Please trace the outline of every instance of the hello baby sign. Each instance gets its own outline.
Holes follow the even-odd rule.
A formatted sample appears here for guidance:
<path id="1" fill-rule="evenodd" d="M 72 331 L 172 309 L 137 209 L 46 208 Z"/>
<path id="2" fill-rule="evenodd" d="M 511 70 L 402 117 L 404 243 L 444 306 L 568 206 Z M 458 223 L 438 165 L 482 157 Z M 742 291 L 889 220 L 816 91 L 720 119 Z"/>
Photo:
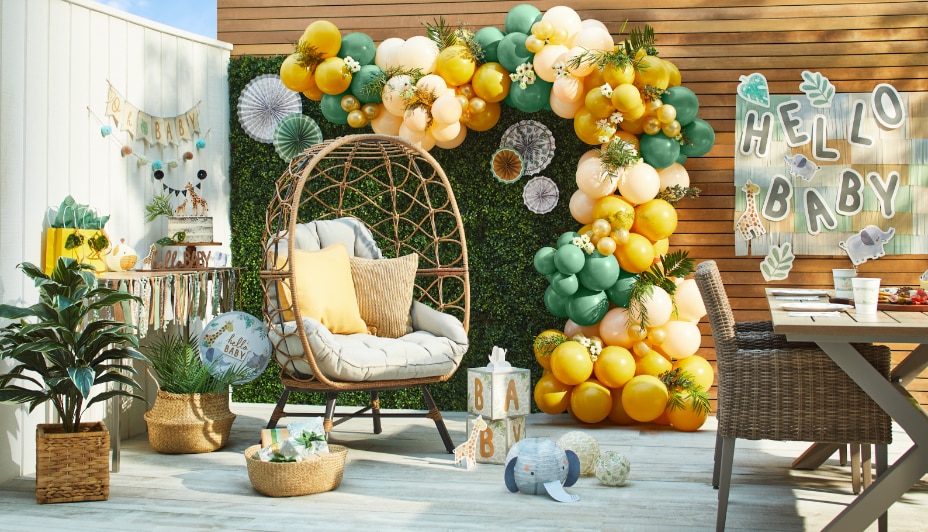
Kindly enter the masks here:
<path id="1" fill-rule="evenodd" d="M 735 246 L 737 255 L 764 255 L 787 244 L 794 255 L 837 255 L 846 253 L 855 265 L 886 254 L 928 253 L 928 166 L 928 93 L 901 93 L 888 83 L 879 83 L 868 93 L 837 94 L 831 82 L 819 73 L 803 72 L 798 95 L 770 95 L 765 77 L 758 72 L 739 78 L 735 140 Z"/>

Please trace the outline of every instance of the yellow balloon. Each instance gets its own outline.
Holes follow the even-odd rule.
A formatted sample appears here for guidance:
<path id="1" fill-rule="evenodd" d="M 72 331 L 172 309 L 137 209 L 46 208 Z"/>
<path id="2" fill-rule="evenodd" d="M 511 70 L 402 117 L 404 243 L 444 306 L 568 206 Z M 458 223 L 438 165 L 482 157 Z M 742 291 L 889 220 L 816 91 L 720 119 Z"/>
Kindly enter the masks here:
<path id="1" fill-rule="evenodd" d="M 534 389 L 533 396 L 536 404 L 541 411 L 551 415 L 560 414 L 567 410 L 570 403 L 571 392 L 574 387 L 560 382 L 555 378 L 553 374 L 549 373 L 542 376 L 536 384 Z"/>
<path id="2" fill-rule="evenodd" d="M 624 112 L 623 115 L 623 121 L 618 124 L 621 130 L 633 136 L 635 136 L 643 134 L 643 129 L 641 121 L 637 119 L 628 118 Z M 641 109 L 643 110 L 643 106 Z"/>
<path id="3" fill-rule="evenodd" d="M 682 368 L 682 371 L 689 373 L 693 378 L 696 385 L 701 386 L 704 392 L 710 389 L 715 378 L 713 369 L 709 362 L 699 355 L 694 355 L 677 361 L 673 365 L 673 369 Z"/>
<path id="4" fill-rule="evenodd" d="M 622 66 L 617 66 L 611 63 L 607 63 L 602 70 L 602 74 L 605 82 L 609 83 L 611 87 L 615 88 L 623 84 L 632 84 L 635 79 L 635 70 L 630 61 Z"/>
<path id="5" fill-rule="evenodd" d="M 673 105 L 669 104 L 664 104 L 659 107 L 656 115 L 662 124 L 666 124 L 672 122 L 676 119 L 676 109 Z"/>
<path id="6" fill-rule="evenodd" d="M 602 237 L 606 236 L 610 233 L 612 229 L 609 221 L 604 219 L 595 219 L 592 225 L 592 230 L 594 235 L 598 237 Z"/>
<path id="7" fill-rule="evenodd" d="M 569 35 L 566 29 L 561 27 L 557 27 L 559 28 L 555 28 L 553 34 L 547 39 L 550 44 L 559 45 L 564 44 L 567 40 Z"/>
<path id="8" fill-rule="evenodd" d="M 297 54 L 291 54 L 285 58 L 280 67 L 280 74 L 281 82 L 289 89 L 296 92 L 301 92 L 309 90 L 315 86 L 313 78 L 313 71 L 305 68 L 299 64 Z"/>
<path id="9" fill-rule="evenodd" d="M 537 362 L 545 369 L 550 369 L 550 356 L 554 349 L 569 338 L 565 333 L 555 329 L 548 329 L 538 334 L 535 338 L 533 344 L 533 351 Z"/>
<path id="10" fill-rule="evenodd" d="M 641 149 L 640 148 L 640 141 L 638 136 L 632 133 L 623 130 L 619 130 L 614 134 L 614 138 L 618 138 L 631 145 L 637 150 Z"/>
<path id="11" fill-rule="evenodd" d="M 599 126 L 596 124 L 597 120 L 585 107 L 578 109 L 574 117 L 574 130 L 580 140 L 591 145 L 599 145 Z"/>
<path id="12" fill-rule="evenodd" d="M 614 253 L 617 246 L 616 241 L 610 236 L 605 236 L 600 238 L 596 245 L 597 250 L 603 255 L 606 256 L 610 255 Z"/>
<path id="13" fill-rule="evenodd" d="M 631 112 L 644 105 L 639 90 L 635 85 L 626 83 L 614 87 L 611 99 L 613 106 L 624 114 Z"/>
<path id="14" fill-rule="evenodd" d="M 553 35 L 554 27 L 550 21 L 545 20 L 541 20 L 532 24 L 531 31 L 532 35 L 538 39 L 543 41 L 549 39 Z"/>
<path id="15" fill-rule="evenodd" d="M 594 373 L 597 379 L 604 385 L 610 388 L 620 388 L 626 384 L 635 374 L 636 362 L 633 356 L 626 348 L 619 346 L 606 346 L 602 351 L 594 364 Z"/>
<path id="16" fill-rule="evenodd" d="M 640 273 L 650 268 L 653 261 L 654 253 L 652 243 L 646 238 L 636 233 L 630 233 L 628 242 L 617 247 L 615 254 L 621 268 L 626 271 L 632 273 Z"/>
<path id="17" fill-rule="evenodd" d="M 597 423 L 607 418 L 612 409 L 612 398 L 609 389 L 593 378 L 574 387 L 570 394 L 570 410 L 573 416 L 585 423 Z"/>
<path id="18" fill-rule="evenodd" d="M 310 76 L 309 79 L 311 82 L 310 87 L 302 92 L 304 96 L 311 100 L 319 102 L 322 99 L 323 93 L 318 87 L 315 83 L 314 76 Z"/>
<path id="19" fill-rule="evenodd" d="M 668 88 L 670 81 L 670 74 L 661 59 L 655 56 L 647 55 L 639 61 L 636 73 L 635 85 L 640 88 L 647 86 L 651 86 L 662 90 Z"/>
<path id="20" fill-rule="evenodd" d="M 340 49 L 341 45 L 341 35 L 339 30 L 336 25 L 328 21 L 322 20 L 312 22 L 307 26 L 300 40 L 300 45 L 307 45 L 314 48 L 320 59 L 332 57 L 336 55 Z"/>
<path id="21" fill-rule="evenodd" d="M 652 350 L 637 361 L 636 374 L 651 375 L 658 377 L 662 374 L 672 369 L 672 364 L 657 351 Z"/>
<path id="22" fill-rule="evenodd" d="M 469 128 L 475 131 L 487 131 L 497 124 L 499 120 L 501 111 L 500 104 L 496 102 L 485 102 L 486 108 L 482 113 L 471 113 L 469 117 L 464 120 L 465 125 Z M 473 108 L 474 100 L 471 100 L 471 108 Z"/>
<path id="23" fill-rule="evenodd" d="M 533 54 L 538 52 L 545 46 L 545 42 L 533 35 L 529 35 L 526 39 L 525 44 L 526 49 Z"/>
<path id="24" fill-rule="evenodd" d="M 633 206 L 619 196 L 613 195 L 609 195 L 598 199 L 594 204 L 593 209 L 593 215 L 595 219 L 605 219 L 610 225 L 613 231 L 621 228 L 630 229 L 634 223 L 635 211 Z"/>
<path id="25" fill-rule="evenodd" d="M 469 82 L 474 74 L 476 65 L 469 51 L 465 46 L 457 45 L 447 47 L 441 51 L 438 57 L 436 65 L 436 73 L 440 76 L 450 85 L 456 86 Z"/>
<path id="26" fill-rule="evenodd" d="M 601 119 L 609 117 L 616 109 L 613 105 L 611 99 L 604 96 L 600 87 L 596 87 L 589 91 L 585 97 L 585 105 L 587 109 L 593 117 Z"/>
<path id="27" fill-rule="evenodd" d="M 639 375 L 632 378 L 625 386 L 622 391 L 621 399 L 623 407 L 628 416 L 639 422 L 649 422 L 660 416 L 665 409 L 668 398 L 668 391 L 666 387 L 657 377 L 650 375 Z"/>
<path id="28" fill-rule="evenodd" d="M 681 85 L 681 74 L 679 70 L 676 65 L 666 59 L 662 59 L 664 65 L 668 72 L 669 78 L 669 87 L 677 86 Z"/>
<path id="29" fill-rule="evenodd" d="M 678 216 L 675 208 L 668 202 L 660 198 L 654 198 L 635 207 L 635 222 L 631 228 L 632 232 L 638 233 L 654 242 L 667 238 L 675 231 L 678 221 Z"/>
<path id="30" fill-rule="evenodd" d="M 606 83 L 603 77 L 602 69 L 594 69 L 591 73 L 583 78 L 584 86 L 584 91 L 588 92 L 594 88 L 598 88 Z"/>
<path id="31" fill-rule="evenodd" d="M 705 410 L 697 413 L 689 396 L 684 397 L 684 407 L 670 410 L 668 407 L 667 414 L 668 418 L 672 426 L 676 429 L 685 432 L 693 432 L 699 429 L 706 422 L 708 411 Z"/>
<path id="32" fill-rule="evenodd" d="M 502 65 L 496 62 L 488 62 L 480 66 L 473 74 L 471 85 L 473 93 L 487 102 L 499 102 L 506 98 L 509 93 L 511 85 L 511 80 L 508 73 Z M 463 89 L 460 93 L 464 94 Z"/>
<path id="33" fill-rule="evenodd" d="M 635 422 L 626 412 L 622 403 L 621 396 L 622 398 L 622 389 L 612 389 L 611 391 L 612 401 L 613 405 L 608 417 L 610 420 L 619 425 L 629 425 Z"/>
<path id="34" fill-rule="evenodd" d="M 321 62 L 317 67 L 315 73 L 315 81 L 318 87 L 323 93 L 331 95 L 337 95 L 346 91 L 350 85 L 352 78 L 350 73 L 347 69 L 344 60 L 339 57 L 329 57 Z"/>
<path id="35" fill-rule="evenodd" d="M 588 349 L 578 342 L 573 340 L 569 340 L 562 343 L 555 348 L 550 357 L 551 371 L 560 382 L 570 385 L 577 385 L 587 380 L 593 372 L 593 363 Z"/>
<path id="36" fill-rule="evenodd" d="M 657 241 L 653 243 L 654 252 L 655 256 L 655 261 L 659 261 L 661 257 L 667 254 L 669 250 L 669 238 L 665 238 Z"/>
<path id="37" fill-rule="evenodd" d="M 365 115 L 360 109 L 354 109 L 349 112 L 347 118 L 347 122 L 350 127 L 355 128 L 361 128 L 366 126 L 369 122 L 368 118 Z"/>

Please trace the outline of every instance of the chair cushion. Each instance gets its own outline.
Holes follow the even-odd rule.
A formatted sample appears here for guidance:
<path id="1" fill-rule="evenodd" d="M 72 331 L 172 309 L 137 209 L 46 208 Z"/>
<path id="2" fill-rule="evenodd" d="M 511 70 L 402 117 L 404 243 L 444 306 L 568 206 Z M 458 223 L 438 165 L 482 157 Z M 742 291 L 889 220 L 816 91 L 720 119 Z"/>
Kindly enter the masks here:
<path id="1" fill-rule="evenodd" d="M 392 259 L 368 259 L 350 256 L 351 273 L 361 317 L 375 335 L 388 338 L 397 338 L 412 332 L 410 310 L 419 256 L 415 253 Z"/>
<path id="2" fill-rule="evenodd" d="M 360 313 L 358 306 L 351 274 L 348 252 L 343 244 L 338 243 L 316 251 L 295 250 L 291 267 L 296 277 L 297 304 L 302 316 L 316 319 L 334 333 L 339 334 L 366 333 L 368 329 Z M 283 281 L 281 285 L 282 308 L 290 308 L 292 301 L 288 281 Z M 291 312 L 284 312 L 284 319 L 290 321 L 294 319 Z"/>
<path id="3" fill-rule="evenodd" d="M 319 321 L 305 317 L 302 324 L 320 371 L 330 379 L 352 382 L 398 380 L 443 376 L 452 373 L 460 363 L 467 350 L 467 344 L 459 344 L 446 337 L 440 337 L 426 331 L 416 331 L 398 338 L 386 338 L 365 334 L 340 335 L 330 333 Z M 304 379 L 312 375 L 312 369 L 302 354 L 302 345 L 298 336 L 288 334 L 295 330 L 296 322 L 286 322 L 284 326 L 284 333 L 288 335 L 282 344 L 278 326 L 271 326 L 269 333 L 271 340 L 277 347 L 275 354 L 280 365 L 290 374 L 297 378 Z M 467 336 L 459 322 L 460 332 L 454 336 Z"/>

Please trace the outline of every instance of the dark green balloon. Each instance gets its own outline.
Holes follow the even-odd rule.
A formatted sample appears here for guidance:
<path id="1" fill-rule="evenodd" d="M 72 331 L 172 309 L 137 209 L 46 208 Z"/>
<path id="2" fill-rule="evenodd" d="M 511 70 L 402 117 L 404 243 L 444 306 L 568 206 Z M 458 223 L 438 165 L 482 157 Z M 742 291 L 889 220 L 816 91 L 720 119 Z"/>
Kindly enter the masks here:
<path id="1" fill-rule="evenodd" d="M 576 293 L 580 285 L 577 275 L 571 274 L 564 274 L 556 271 L 551 277 L 550 286 L 560 295 L 567 297 Z"/>
<path id="2" fill-rule="evenodd" d="M 543 110 L 549 102 L 552 84 L 537 77 L 533 84 L 528 84 L 524 90 L 515 81 L 511 84 L 509 94 L 506 99 L 507 104 L 525 113 L 533 113 Z"/>
<path id="3" fill-rule="evenodd" d="M 614 285 L 620 274 L 620 268 L 616 257 L 612 254 L 605 256 L 594 250 L 594 254 L 588 255 L 583 268 L 577 275 L 580 284 L 586 288 L 595 291 L 605 290 Z"/>
<path id="4" fill-rule="evenodd" d="M 676 161 L 678 163 L 684 166 L 687 160 L 687 156 L 686 155 L 682 153 L 682 145 L 681 147 L 681 152 Z"/>
<path id="5" fill-rule="evenodd" d="M 586 254 L 578 247 L 572 244 L 559 247 L 554 258 L 554 262 L 558 271 L 564 274 L 575 274 L 581 270 L 585 263 Z"/>
<path id="6" fill-rule="evenodd" d="M 337 55 L 343 59 L 349 56 L 363 66 L 373 64 L 376 52 L 376 46 L 370 36 L 360 32 L 353 32 L 342 36 L 341 47 Z"/>
<path id="7" fill-rule="evenodd" d="M 484 52 L 484 62 L 498 62 L 498 45 L 505 35 L 501 30 L 493 26 L 488 26 L 477 31 L 475 35 L 475 40 L 482 48 Z"/>
<path id="8" fill-rule="evenodd" d="M 617 281 L 610 287 L 605 290 L 605 292 L 609 301 L 619 307 L 628 308 L 630 301 L 630 295 L 632 287 L 639 277 L 635 274 L 621 270 Z"/>
<path id="9" fill-rule="evenodd" d="M 518 67 L 525 63 L 530 63 L 534 54 L 528 52 L 525 46 L 526 33 L 508 33 L 499 43 L 497 49 L 498 61 L 505 69 L 511 73 L 515 73 Z"/>
<path id="10" fill-rule="evenodd" d="M 507 14 L 504 20 L 504 25 L 506 33 L 520 32 L 525 34 L 529 34 L 534 23 L 541 18 L 542 14 L 538 8 L 528 4 L 520 4 L 512 8 Z"/>
<path id="11" fill-rule="evenodd" d="M 320 106 L 323 116 L 330 122 L 337 124 L 347 124 L 347 120 L 348 112 L 341 107 L 341 100 L 343 96 L 350 93 L 350 90 L 338 95 L 323 94 L 322 98 L 320 102 Z"/>
<path id="12" fill-rule="evenodd" d="M 560 295 L 550 286 L 545 291 L 543 299 L 546 309 L 554 316 L 560 318 L 568 318 L 567 307 L 568 298 Z"/>
<path id="13" fill-rule="evenodd" d="M 572 240 L 577 237 L 581 236 L 578 232 L 569 231 L 563 233 L 558 237 L 556 245 L 559 249 L 563 245 L 568 244 L 572 244 Z"/>
<path id="14" fill-rule="evenodd" d="M 349 90 L 362 104 L 371 103 L 381 103 L 382 99 L 382 94 L 378 90 L 371 93 L 363 90 L 372 80 L 382 75 L 383 73 L 382 69 L 375 65 L 364 65 L 358 72 L 353 74 Z"/>
<path id="15" fill-rule="evenodd" d="M 681 146 L 679 142 L 666 136 L 663 132 L 660 131 L 653 135 L 643 134 L 640 138 L 640 152 L 645 162 L 657 169 L 663 169 L 673 164 L 677 159 L 681 151 Z"/>
<path id="16" fill-rule="evenodd" d="M 683 127 L 683 131 L 688 143 L 681 146 L 681 153 L 689 157 L 698 157 L 704 155 L 710 151 L 714 144 L 715 140 L 715 134 L 714 130 L 710 124 L 704 120 L 697 118 L 688 125 Z"/>
<path id="17" fill-rule="evenodd" d="M 601 321 L 609 309 L 609 302 L 606 295 L 603 291 L 594 291 L 581 287 L 574 295 L 568 298 L 567 307 L 567 316 L 578 325 L 585 326 L 593 325 Z"/>
<path id="18" fill-rule="evenodd" d="M 556 250 L 552 247 L 546 246 L 539 249 L 534 255 L 533 264 L 536 270 L 542 275 L 549 276 L 557 271 L 554 261 Z"/>
<path id="19" fill-rule="evenodd" d="M 683 126 L 685 126 L 693 121 L 696 117 L 699 107 L 698 99 L 693 91 L 683 86 L 673 86 L 664 91 L 660 98 L 662 103 L 673 105 L 676 110 L 676 120 Z"/>

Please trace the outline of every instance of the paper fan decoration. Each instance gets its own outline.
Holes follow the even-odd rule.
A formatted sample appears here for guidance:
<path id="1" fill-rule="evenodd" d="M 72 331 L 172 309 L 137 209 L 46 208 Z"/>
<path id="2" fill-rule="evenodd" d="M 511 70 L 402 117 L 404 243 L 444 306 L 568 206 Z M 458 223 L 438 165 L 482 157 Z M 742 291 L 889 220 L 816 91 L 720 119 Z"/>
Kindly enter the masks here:
<path id="1" fill-rule="evenodd" d="M 523 176 L 525 167 L 521 154 L 515 148 L 503 147 L 498 150 L 493 154 L 491 162 L 491 170 L 496 179 L 504 183 L 510 184 L 515 182 Z"/>
<path id="2" fill-rule="evenodd" d="M 289 162 L 294 157 L 315 144 L 322 142 L 323 136 L 320 128 L 312 118 L 301 113 L 293 113 L 286 117 L 275 127 L 273 143 L 278 154 L 284 161 Z"/>
<path id="3" fill-rule="evenodd" d="M 279 75 L 271 74 L 264 74 L 249 81 L 239 97 L 237 112 L 240 124 L 248 136 L 259 142 L 270 143 L 274 141 L 275 126 L 291 113 L 302 113 L 302 105 L 299 93 L 292 91 L 282 84 Z"/>
<path id="4" fill-rule="evenodd" d="M 556 184 L 549 178 L 542 176 L 536 176 L 527 182 L 524 187 L 523 194 L 523 200 L 527 208 L 532 212 L 536 214 L 544 214 L 553 210 L 557 204 L 559 196 L 559 190 Z"/>
<path id="5" fill-rule="evenodd" d="M 534 175 L 541 171 L 548 166 L 553 158 L 555 150 L 555 138 L 551 131 L 542 123 L 532 120 L 522 120 L 510 126 L 503 134 L 501 138 L 500 147 L 509 147 L 519 151 L 525 164 L 524 175 Z"/>

